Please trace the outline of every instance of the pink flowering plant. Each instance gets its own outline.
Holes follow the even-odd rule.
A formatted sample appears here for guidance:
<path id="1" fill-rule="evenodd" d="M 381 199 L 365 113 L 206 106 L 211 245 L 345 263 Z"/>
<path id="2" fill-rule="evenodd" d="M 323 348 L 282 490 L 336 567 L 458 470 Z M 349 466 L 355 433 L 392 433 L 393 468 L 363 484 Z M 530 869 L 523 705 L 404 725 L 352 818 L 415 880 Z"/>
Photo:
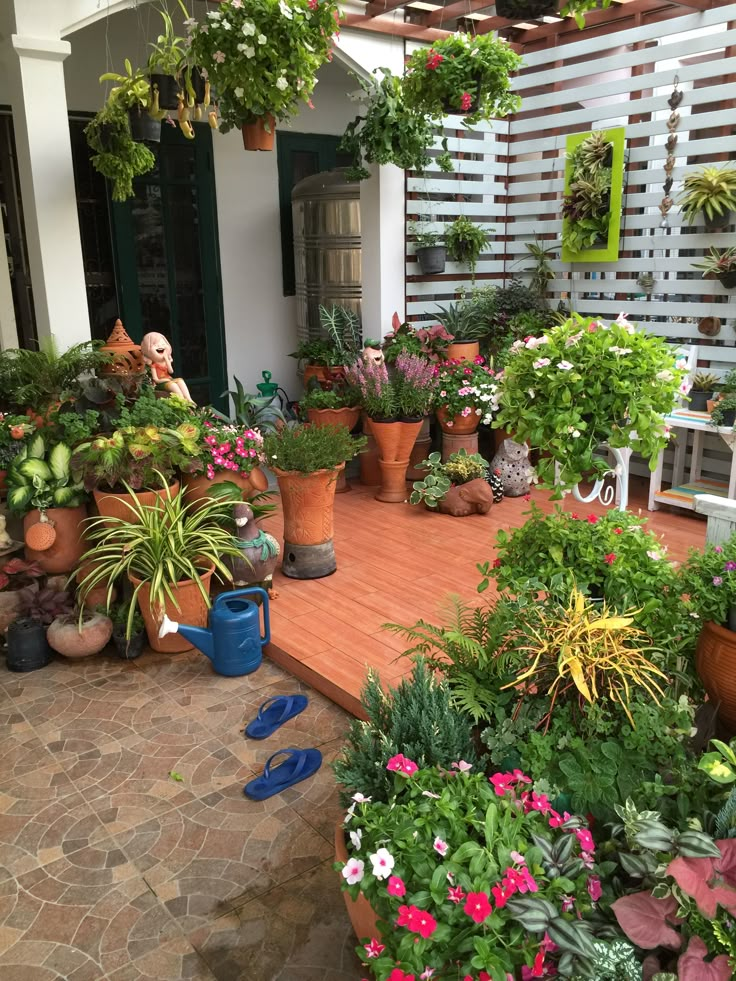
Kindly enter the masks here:
<path id="1" fill-rule="evenodd" d="M 391 372 L 396 393 L 396 399 L 398 410 L 401 416 L 407 418 L 420 418 L 429 413 L 434 404 L 437 387 L 437 380 L 432 363 L 422 356 L 402 352 L 397 358 Z"/>
<path id="2" fill-rule="evenodd" d="M 263 436 L 256 430 L 215 419 L 202 421 L 201 451 L 200 455 L 205 476 L 211 481 L 217 474 L 228 473 L 246 476 L 258 465 L 263 462 Z"/>
<path id="3" fill-rule="evenodd" d="M 611 468 L 596 451 L 603 442 L 614 448 L 630 447 L 643 456 L 654 470 L 660 450 L 667 445 L 668 435 L 663 417 L 673 410 L 677 396 L 688 394 L 682 364 L 664 339 L 636 329 L 623 313 L 611 324 L 574 314 L 563 323 L 548 329 L 544 335 L 515 340 L 499 384 L 499 410 L 494 425 L 514 433 L 518 442 L 526 442 L 543 453 L 537 468 L 541 487 L 554 488 L 558 496 L 588 475 L 601 476 Z"/>
<path id="4" fill-rule="evenodd" d="M 584 974 L 596 954 L 589 920 L 602 891 L 595 865 L 595 844 L 584 819 L 556 812 L 545 795 L 533 792 L 530 779 L 519 770 L 487 777 L 462 761 L 448 769 L 419 770 L 414 762 L 400 754 L 388 760 L 387 769 L 395 773 L 395 795 L 387 804 L 357 795 L 347 814 L 348 860 L 335 866 L 353 900 L 362 892 L 377 915 L 378 934 L 361 938 L 357 953 L 378 981 L 426 981 L 500 981 L 552 977 L 558 972 Z"/>
<path id="5" fill-rule="evenodd" d="M 452 425 L 454 416 L 466 417 L 472 415 L 480 417 L 480 424 L 489 425 L 498 406 L 497 398 L 498 382 L 496 374 L 479 355 L 472 361 L 447 360 L 436 366 L 434 370 L 437 378 L 437 405 L 446 412 L 448 419 L 447 425 Z"/>
<path id="6" fill-rule="evenodd" d="M 704 549 L 691 549 L 687 559 L 680 567 L 681 592 L 689 594 L 691 604 L 697 612 L 701 622 L 708 620 L 724 626 L 728 624 L 730 610 L 736 606 L 736 534 L 726 541 L 717 545 L 710 543 L 705 545 Z"/>

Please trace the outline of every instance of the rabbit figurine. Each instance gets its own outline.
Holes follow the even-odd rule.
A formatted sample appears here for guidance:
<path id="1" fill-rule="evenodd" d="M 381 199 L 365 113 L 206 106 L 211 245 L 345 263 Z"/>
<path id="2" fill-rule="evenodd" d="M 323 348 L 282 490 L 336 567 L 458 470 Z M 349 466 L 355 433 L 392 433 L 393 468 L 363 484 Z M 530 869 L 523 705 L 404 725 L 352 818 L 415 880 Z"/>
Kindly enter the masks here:
<path id="1" fill-rule="evenodd" d="M 529 449 L 527 445 L 517 443 L 510 439 L 505 439 L 500 449 L 494 456 L 490 466 L 491 472 L 497 474 L 502 481 L 504 495 L 508 497 L 518 497 L 528 493 L 530 488 L 530 478 L 533 473 L 529 458 Z"/>

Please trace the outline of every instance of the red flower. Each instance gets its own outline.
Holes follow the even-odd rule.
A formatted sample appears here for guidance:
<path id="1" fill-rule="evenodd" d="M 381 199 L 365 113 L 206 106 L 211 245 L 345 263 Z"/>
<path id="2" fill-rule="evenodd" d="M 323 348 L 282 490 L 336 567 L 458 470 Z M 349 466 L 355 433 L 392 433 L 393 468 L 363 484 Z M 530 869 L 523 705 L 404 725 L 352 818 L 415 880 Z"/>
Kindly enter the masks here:
<path id="1" fill-rule="evenodd" d="M 512 883 L 506 883 L 508 884 L 494 885 L 491 889 L 497 910 L 503 908 L 506 904 L 509 898 L 513 896 L 516 891 Z"/>
<path id="2" fill-rule="evenodd" d="M 390 975 L 388 976 L 387 981 L 415 981 L 415 974 L 406 974 L 398 967 L 393 969 Z"/>
<path id="3" fill-rule="evenodd" d="M 597 523 L 599 519 L 596 515 L 592 514 L 589 514 L 586 519 L 588 523 L 593 524 Z"/>
<path id="4" fill-rule="evenodd" d="M 493 568 L 497 568 L 501 567 L 502 563 L 500 558 L 497 558 L 492 562 Z"/>
<path id="5" fill-rule="evenodd" d="M 469 110 L 472 103 L 472 98 L 468 92 L 463 92 L 461 100 L 461 110 L 465 111 Z"/>
<path id="6" fill-rule="evenodd" d="M 616 557 L 615 553 L 609 553 L 605 555 L 604 560 L 607 564 L 611 565 L 615 562 Z"/>
<path id="7" fill-rule="evenodd" d="M 571 518 L 575 520 L 579 519 L 579 514 L 576 512 L 572 512 L 570 515 Z"/>
<path id="8" fill-rule="evenodd" d="M 528 493 L 524 495 L 523 496 L 523 500 L 527 502 L 530 501 L 531 497 L 532 496 Z"/>
<path id="9" fill-rule="evenodd" d="M 372 938 L 370 943 L 363 945 L 368 958 L 378 958 L 385 948 L 385 946 L 379 942 L 377 938 Z"/>
<path id="10" fill-rule="evenodd" d="M 485 892 L 472 892 L 467 895 L 464 911 L 475 923 L 479 924 L 489 917 L 492 913 L 493 909 L 488 896 Z"/>
<path id="11" fill-rule="evenodd" d="M 623 529 L 620 527 L 618 527 L 613 529 L 614 534 L 620 535 L 623 533 Z"/>
<path id="12" fill-rule="evenodd" d="M 399 909 L 399 914 L 397 920 L 397 925 L 406 927 L 409 931 L 420 934 L 425 939 L 429 938 L 437 927 L 437 922 L 429 913 L 422 910 L 413 905 L 409 906 L 403 905 Z"/>
<path id="13" fill-rule="evenodd" d="M 387 891 L 390 895 L 399 896 L 403 896 L 406 891 L 405 885 L 402 879 L 397 876 L 390 876 L 387 885 Z"/>
<path id="14" fill-rule="evenodd" d="M 435 52 L 429 51 L 426 63 L 426 68 L 429 70 L 436 70 L 437 68 L 442 62 L 445 58 L 440 54 Z"/>

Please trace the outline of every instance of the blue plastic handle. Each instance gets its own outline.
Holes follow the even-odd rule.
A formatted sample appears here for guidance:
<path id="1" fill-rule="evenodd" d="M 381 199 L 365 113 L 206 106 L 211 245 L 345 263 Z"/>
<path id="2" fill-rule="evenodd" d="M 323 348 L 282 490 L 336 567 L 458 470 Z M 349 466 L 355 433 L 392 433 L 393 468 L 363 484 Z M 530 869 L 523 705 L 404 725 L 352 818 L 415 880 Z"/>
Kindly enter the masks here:
<path id="1" fill-rule="evenodd" d="M 214 609 L 234 598 L 246 595 L 260 595 L 263 601 L 262 607 L 264 624 L 264 634 L 261 638 L 261 647 L 271 642 L 270 641 L 269 597 L 267 591 L 260 587 L 249 587 L 241 589 L 227 592 L 219 595 L 216 599 L 214 605 Z"/>

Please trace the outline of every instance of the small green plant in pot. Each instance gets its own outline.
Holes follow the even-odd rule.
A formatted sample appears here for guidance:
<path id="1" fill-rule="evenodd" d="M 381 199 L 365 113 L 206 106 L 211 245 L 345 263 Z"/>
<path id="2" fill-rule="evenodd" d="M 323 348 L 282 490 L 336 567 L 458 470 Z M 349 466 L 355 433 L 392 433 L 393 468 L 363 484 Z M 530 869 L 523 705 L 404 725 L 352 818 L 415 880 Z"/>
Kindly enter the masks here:
<path id="1" fill-rule="evenodd" d="M 446 234 L 447 253 L 451 259 L 467 266 L 474 279 L 477 262 L 488 242 L 489 230 L 484 229 L 481 225 L 473 222 L 465 216 L 460 216 L 448 228 Z"/>
<path id="2" fill-rule="evenodd" d="M 131 63 L 127 58 L 124 63 L 126 73 L 109 72 L 100 76 L 100 83 L 111 81 L 117 83 L 110 91 L 106 102 L 116 101 L 127 109 L 132 140 L 139 141 L 161 142 L 161 119 L 163 113 L 152 113 L 150 81 L 147 75 L 139 69 L 133 70 Z"/>
<path id="3" fill-rule="evenodd" d="M 692 226 L 702 214 L 707 231 L 716 231 L 727 227 L 731 221 L 731 212 L 736 211 L 736 167 L 708 165 L 685 175 L 682 190 L 678 202 L 681 206 L 684 219 Z"/>
<path id="4" fill-rule="evenodd" d="M 736 289 L 736 247 L 732 247 L 722 250 L 712 247 L 703 262 L 693 263 L 693 268 L 703 269 L 702 278 L 717 278 L 723 287 L 729 290 Z"/>
<path id="5" fill-rule="evenodd" d="M 463 502 L 471 501 L 490 505 L 493 495 L 488 480 L 488 462 L 479 454 L 469 454 L 465 448 L 449 456 L 446 462 L 442 463 L 440 453 L 434 452 L 419 466 L 428 470 L 424 480 L 413 483 L 413 490 L 409 500 L 411 504 L 423 503 L 430 509 L 438 508 L 442 513 L 464 516 L 472 511 L 461 506 Z M 458 490 L 466 486 L 465 492 Z"/>
<path id="6" fill-rule="evenodd" d="M 447 251 L 443 241 L 443 236 L 441 232 L 435 232 L 423 228 L 421 224 L 410 225 L 410 231 L 414 235 L 416 256 L 422 275 L 435 275 L 443 273 L 445 269 Z"/>
<path id="7" fill-rule="evenodd" d="M 46 408 L 67 399 L 81 397 L 83 390 L 83 380 L 109 363 L 111 356 L 100 350 L 101 342 L 89 341 L 76 344 L 59 354 L 53 341 L 43 341 L 38 350 L 10 349 L 0 352 L 0 390 L 4 402 L 21 411 L 30 410 L 26 413 L 33 418 L 42 418 L 45 422 Z"/>
<path id="8" fill-rule="evenodd" d="M 697 371 L 694 375 L 691 381 L 691 386 L 689 394 L 689 400 L 688 408 L 693 411 L 707 411 L 707 402 L 713 399 L 715 393 L 718 389 L 720 382 L 719 376 L 711 372 L 701 371 Z"/>
<path id="9" fill-rule="evenodd" d="M 711 412 L 711 425 L 718 427 L 733 427 L 736 422 L 736 394 L 730 392 L 718 400 Z"/>
<path id="10" fill-rule="evenodd" d="M 112 638 L 117 655 L 122 659 L 127 660 L 137 659 L 143 652 L 147 638 L 144 619 L 139 611 L 135 610 L 130 618 L 130 603 L 123 603 L 114 607 L 110 615 L 113 623 Z"/>

